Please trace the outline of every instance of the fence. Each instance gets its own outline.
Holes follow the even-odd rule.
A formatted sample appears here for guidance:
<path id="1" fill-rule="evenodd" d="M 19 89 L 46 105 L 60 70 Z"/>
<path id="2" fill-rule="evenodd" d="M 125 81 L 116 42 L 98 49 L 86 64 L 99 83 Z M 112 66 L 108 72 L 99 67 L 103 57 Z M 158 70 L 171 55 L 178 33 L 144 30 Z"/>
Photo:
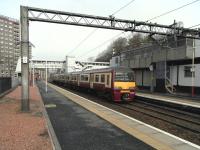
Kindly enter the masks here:
<path id="1" fill-rule="evenodd" d="M 11 84 L 11 77 L 0 77 L 0 94 L 10 89 L 11 89 L 12 85 Z"/>

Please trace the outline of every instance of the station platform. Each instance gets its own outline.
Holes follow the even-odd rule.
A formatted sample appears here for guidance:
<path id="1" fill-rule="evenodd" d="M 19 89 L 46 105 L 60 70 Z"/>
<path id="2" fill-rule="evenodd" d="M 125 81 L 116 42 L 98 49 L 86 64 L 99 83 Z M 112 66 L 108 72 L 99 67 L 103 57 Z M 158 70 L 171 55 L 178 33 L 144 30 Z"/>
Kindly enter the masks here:
<path id="1" fill-rule="evenodd" d="M 60 145 L 61 149 L 66 150 L 66 149 L 83 150 L 153 150 L 154 148 L 121 130 L 103 119 L 99 116 L 85 108 L 73 101 L 69 98 L 59 92 L 53 88 L 52 89 L 53 85 L 49 85 L 52 87 L 48 87 L 48 91 L 46 94 L 45 88 L 45 84 L 41 81 L 38 85 L 42 97 L 49 117 Z M 81 101 L 84 103 L 80 98 L 76 99 Z M 102 112 L 105 110 L 98 110 Z M 88 103 L 88 106 L 90 106 L 91 104 Z M 66 91 L 63 92 L 66 93 Z"/>
<path id="2" fill-rule="evenodd" d="M 46 109 L 59 142 L 62 149 L 97 150 L 116 150 L 120 149 L 127 150 L 146 150 L 150 149 L 169 150 L 196 150 L 200 149 L 200 146 L 184 140 L 175 136 L 153 127 L 135 119 L 110 109 L 82 97 L 78 95 L 72 93 L 66 90 L 51 84 L 49 84 L 47 94 L 45 91 L 45 87 L 44 83 L 40 82 L 38 84 Z"/>
<path id="3" fill-rule="evenodd" d="M 200 108 L 200 96 L 199 98 L 197 97 L 194 98 L 185 96 L 168 95 L 159 93 L 151 93 L 147 92 L 137 91 L 136 93 L 136 97 L 145 98 L 161 101 L 165 101 L 166 102 L 178 104 L 186 106 L 188 106 L 196 108 Z"/>

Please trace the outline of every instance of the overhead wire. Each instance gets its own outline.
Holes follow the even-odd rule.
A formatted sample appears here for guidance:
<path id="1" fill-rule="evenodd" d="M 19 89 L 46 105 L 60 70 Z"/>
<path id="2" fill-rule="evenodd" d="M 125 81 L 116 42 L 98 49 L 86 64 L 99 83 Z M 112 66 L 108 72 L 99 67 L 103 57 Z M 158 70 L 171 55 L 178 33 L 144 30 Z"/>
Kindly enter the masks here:
<path id="1" fill-rule="evenodd" d="M 126 4 L 114 12 L 111 16 L 112 16 L 119 12 L 120 11 L 125 8 L 133 2 L 136 0 L 132 0 Z"/>
<path id="2" fill-rule="evenodd" d="M 96 29 L 95 29 L 86 36 L 78 45 L 69 52 L 67 53 L 72 53 L 81 45 L 95 33 L 98 29 L 97 27 Z M 116 14 L 128 6 L 133 2 L 136 0 L 132 0 L 126 4 L 125 5 L 121 7 L 113 13 L 112 13 L 111 17 L 112 16 Z"/>
<path id="3" fill-rule="evenodd" d="M 197 25 L 194 25 L 188 28 L 194 28 L 198 26 L 200 26 L 200 24 L 195 24 Z"/>
<path id="4" fill-rule="evenodd" d="M 89 39 L 90 36 L 96 32 L 98 28 L 96 28 L 91 32 L 82 40 L 81 41 L 78 45 L 69 52 L 67 53 L 72 53 L 82 44 L 88 39 Z"/>
<path id="5" fill-rule="evenodd" d="M 179 7 L 166 12 L 154 17 L 147 20 L 146 22 L 153 20 L 166 15 L 173 12 L 183 8 L 190 5 L 195 3 L 199 1 L 200 1 L 200 0 L 197 0 L 193 1 L 189 3 L 183 5 Z"/>
<path id="6" fill-rule="evenodd" d="M 179 10 L 180 9 L 184 8 L 185 7 L 193 4 L 199 1 L 200 1 L 200 0 L 197 0 L 193 1 L 189 3 L 183 5 L 179 7 L 168 11 L 159 15 L 149 19 L 146 21 L 144 22 L 146 22 L 159 18 L 164 16 L 168 14 Z M 111 39 L 116 38 L 116 36 L 115 36 L 112 38 Z M 95 48 L 96 49 L 91 49 L 90 51 L 97 49 Z M 118 35 L 120 36 L 124 31 L 120 34 Z M 105 40 L 103 43 L 107 43 Z M 87 53 L 86 53 L 85 56 L 89 54 Z M 196 25 L 192 27 L 198 26 Z M 102 45 L 104 44 L 99 44 Z M 110 41 L 110 39 L 108 40 Z"/>
<path id="7" fill-rule="evenodd" d="M 124 34 L 125 31 L 122 32 L 118 34 L 113 37 L 112 37 L 107 40 L 106 40 L 94 48 L 89 50 L 85 52 L 84 51 L 85 55 L 79 55 L 82 56 L 86 56 L 92 52 L 95 52 L 93 51 L 101 47 L 108 42 L 116 38 L 117 37 L 118 37 L 123 34 Z"/>

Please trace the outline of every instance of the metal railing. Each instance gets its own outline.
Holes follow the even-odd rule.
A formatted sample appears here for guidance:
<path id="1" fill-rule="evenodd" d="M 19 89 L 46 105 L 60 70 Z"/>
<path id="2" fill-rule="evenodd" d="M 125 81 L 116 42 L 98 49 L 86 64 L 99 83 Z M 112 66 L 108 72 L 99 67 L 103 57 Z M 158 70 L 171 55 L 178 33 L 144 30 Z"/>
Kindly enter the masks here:
<path id="1" fill-rule="evenodd" d="M 167 76 L 165 79 L 165 87 L 168 92 L 172 94 L 175 94 L 176 89 L 175 88 L 173 84 L 169 78 Z"/>

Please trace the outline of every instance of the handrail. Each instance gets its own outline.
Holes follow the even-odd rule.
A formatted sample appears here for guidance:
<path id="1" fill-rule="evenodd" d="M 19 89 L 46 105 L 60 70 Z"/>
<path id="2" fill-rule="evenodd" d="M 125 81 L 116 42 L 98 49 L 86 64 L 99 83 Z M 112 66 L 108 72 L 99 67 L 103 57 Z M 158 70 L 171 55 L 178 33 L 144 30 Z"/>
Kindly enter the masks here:
<path id="1" fill-rule="evenodd" d="M 167 76 L 165 79 L 165 87 L 168 92 L 172 94 L 174 94 L 175 89 L 176 90 L 173 85 L 173 84 L 169 78 Z"/>

